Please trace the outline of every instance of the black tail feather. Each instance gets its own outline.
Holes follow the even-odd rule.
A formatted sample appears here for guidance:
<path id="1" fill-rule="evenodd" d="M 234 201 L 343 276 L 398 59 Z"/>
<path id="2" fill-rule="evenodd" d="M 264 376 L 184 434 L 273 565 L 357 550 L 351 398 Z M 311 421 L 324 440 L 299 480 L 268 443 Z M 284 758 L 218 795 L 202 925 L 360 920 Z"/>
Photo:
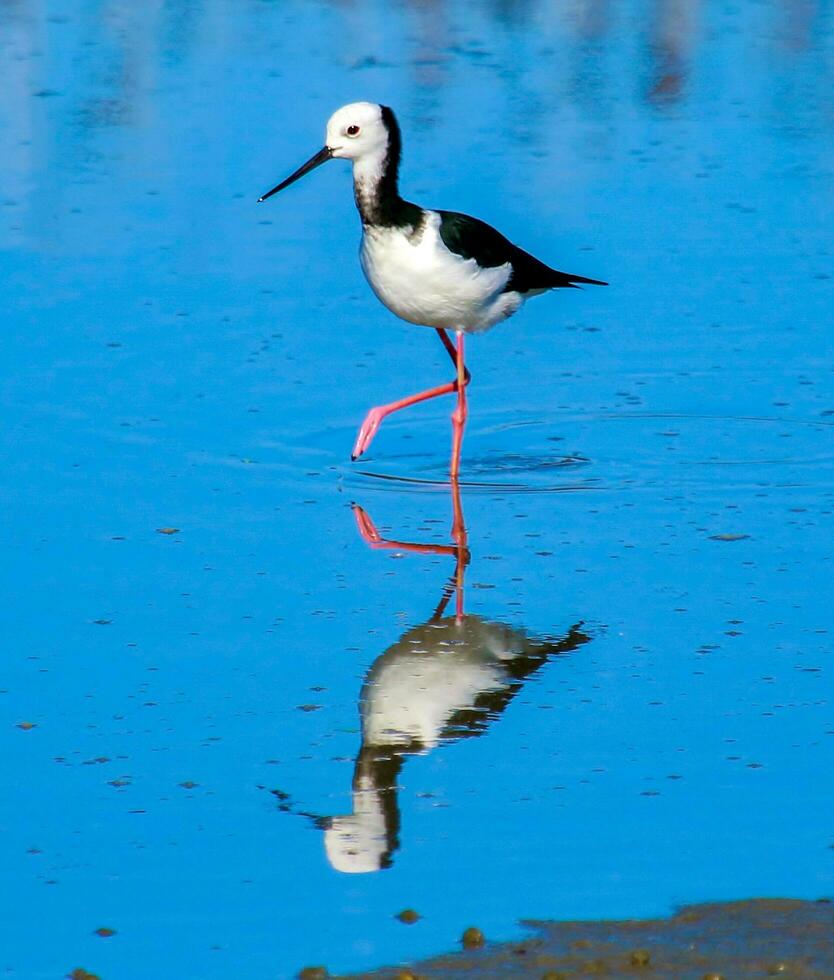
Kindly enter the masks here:
<path id="1" fill-rule="evenodd" d="M 593 285 L 606 286 L 609 284 L 604 281 L 566 273 L 549 269 L 550 275 L 547 282 L 547 288 L 581 288 L 582 285 Z"/>
<path id="2" fill-rule="evenodd" d="M 517 247 L 513 247 L 512 263 L 513 271 L 505 289 L 509 290 L 513 289 L 522 293 L 533 291 L 562 288 L 578 288 L 582 285 L 592 285 L 607 286 L 607 282 L 582 276 L 567 273 L 554 269 Z"/>
<path id="3" fill-rule="evenodd" d="M 580 276 L 570 275 L 567 277 L 571 286 L 575 286 L 578 284 L 585 284 L 605 286 L 609 285 L 608 282 Z"/>

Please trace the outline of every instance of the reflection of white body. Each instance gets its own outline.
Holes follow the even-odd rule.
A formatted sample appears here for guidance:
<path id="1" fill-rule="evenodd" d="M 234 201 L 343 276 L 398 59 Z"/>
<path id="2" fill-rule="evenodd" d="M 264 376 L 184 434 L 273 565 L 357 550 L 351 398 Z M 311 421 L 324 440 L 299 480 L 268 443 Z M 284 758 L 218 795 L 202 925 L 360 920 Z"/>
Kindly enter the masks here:
<path id="1" fill-rule="evenodd" d="M 444 741 L 480 734 L 506 706 L 526 678 L 554 654 L 571 650 L 590 639 L 575 626 L 560 641 L 535 642 L 523 631 L 469 615 L 458 621 L 453 616 L 415 627 L 377 659 L 370 671 L 361 694 L 362 744 L 356 764 L 353 783 L 353 814 L 331 818 L 325 833 L 325 850 L 332 866 L 342 872 L 369 872 L 387 866 L 398 845 L 399 813 L 397 802 L 397 778 L 405 755 L 426 752 Z"/>
<path id="2" fill-rule="evenodd" d="M 436 747 L 454 714 L 461 709 L 474 706 L 479 695 L 506 690 L 512 681 L 505 666 L 515 658 L 521 656 L 529 645 L 524 635 L 498 624 L 492 624 L 469 615 L 458 622 L 450 618 L 413 629 L 374 663 L 362 693 L 361 708 L 364 741 L 369 744 L 403 747 L 411 751 Z"/>

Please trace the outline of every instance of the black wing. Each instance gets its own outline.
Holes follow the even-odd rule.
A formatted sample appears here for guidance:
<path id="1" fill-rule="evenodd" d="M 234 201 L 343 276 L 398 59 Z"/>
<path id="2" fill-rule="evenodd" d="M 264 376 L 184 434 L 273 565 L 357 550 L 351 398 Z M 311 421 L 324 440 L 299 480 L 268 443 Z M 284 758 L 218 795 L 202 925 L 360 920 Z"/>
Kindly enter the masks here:
<path id="1" fill-rule="evenodd" d="M 483 267 L 491 268 L 511 263 L 512 272 L 503 292 L 515 291 L 524 293 L 534 290 L 573 287 L 579 284 L 608 285 L 605 282 L 565 273 L 552 269 L 528 253 L 516 246 L 490 225 L 480 220 L 461 213 L 439 210 L 441 221 L 439 231 L 442 240 L 448 249 L 466 259 L 474 259 Z"/>

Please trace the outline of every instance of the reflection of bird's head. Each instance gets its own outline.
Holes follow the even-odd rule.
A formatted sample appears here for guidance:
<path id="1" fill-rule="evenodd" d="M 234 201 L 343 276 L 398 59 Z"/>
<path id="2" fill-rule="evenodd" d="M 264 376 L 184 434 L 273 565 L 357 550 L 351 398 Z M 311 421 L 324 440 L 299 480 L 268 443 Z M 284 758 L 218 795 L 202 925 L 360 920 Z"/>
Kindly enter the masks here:
<path id="1" fill-rule="evenodd" d="M 353 813 L 331 818 L 326 823 L 324 843 L 328 861 L 335 870 L 347 873 L 361 873 L 374 872 L 390 866 L 392 853 L 400 846 L 398 837 L 400 821 L 397 799 L 397 779 L 402 763 L 401 754 L 363 745 L 355 766 L 352 797 Z"/>
<path id="2" fill-rule="evenodd" d="M 390 856 L 389 843 L 383 827 L 376 826 L 374 820 L 368 820 L 366 813 L 334 817 L 324 835 L 324 843 L 327 859 L 334 870 L 345 873 L 365 873 L 378 871 L 390 865 Z"/>

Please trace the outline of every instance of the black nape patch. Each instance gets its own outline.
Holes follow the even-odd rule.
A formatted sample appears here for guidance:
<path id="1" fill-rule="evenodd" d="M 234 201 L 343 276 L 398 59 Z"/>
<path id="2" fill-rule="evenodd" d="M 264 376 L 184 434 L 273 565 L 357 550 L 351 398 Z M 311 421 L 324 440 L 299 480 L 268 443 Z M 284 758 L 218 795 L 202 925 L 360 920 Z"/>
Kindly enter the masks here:
<path id="1" fill-rule="evenodd" d="M 400 128 L 394 113 L 389 106 L 380 106 L 382 121 L 388 133 L 388 144 L 387 153 L 383 164 L 381 177 L 375 186 L 363 188 L 363 194 L 356 192 L 356 202 L 364 224 L 379 227 L 390 227 L 419 229 L 424 221 L 424 211 L 419 207 L 400 198 L 398 187 L 398 178 L 402 149 L 402 142 Z"/>

